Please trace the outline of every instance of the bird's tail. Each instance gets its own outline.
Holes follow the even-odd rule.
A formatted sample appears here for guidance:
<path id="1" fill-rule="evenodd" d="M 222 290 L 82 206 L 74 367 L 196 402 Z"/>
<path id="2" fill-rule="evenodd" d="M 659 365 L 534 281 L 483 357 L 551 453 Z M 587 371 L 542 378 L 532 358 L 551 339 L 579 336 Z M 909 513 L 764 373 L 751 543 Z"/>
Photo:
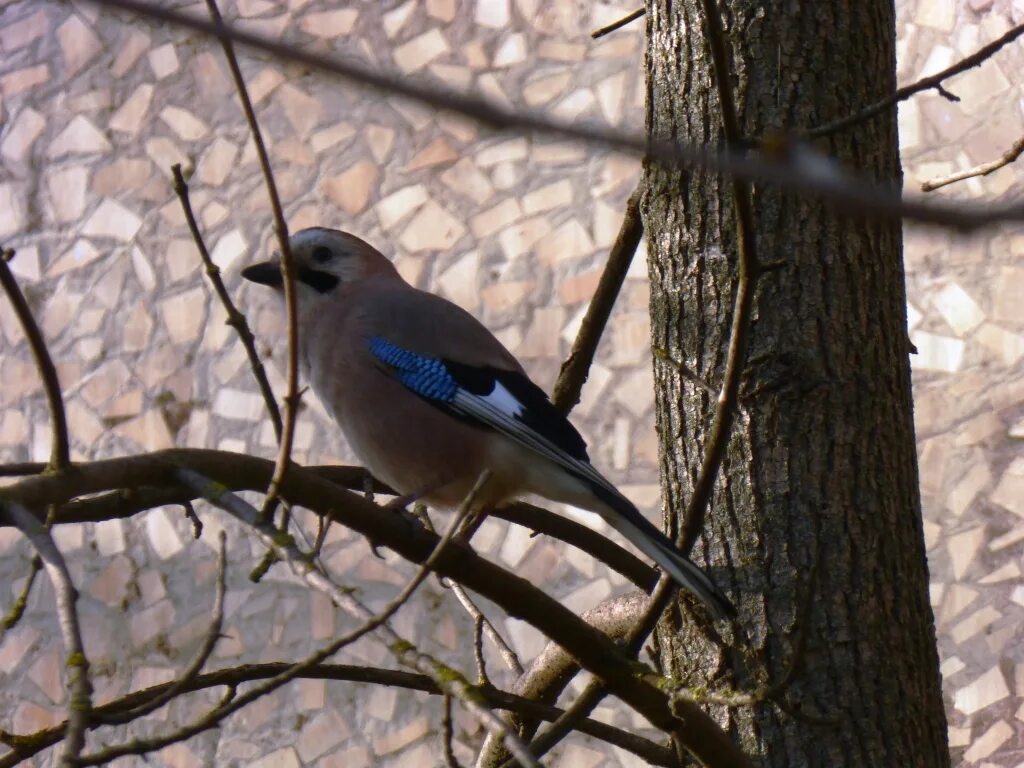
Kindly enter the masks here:
<path id="1" fill-rule="evenodd" d="M 599 499 L 604 502 L 604 509 L 597 510 L 608 523 L 670 575 L 681 586 L 694 594 L 720 619 L 736 617 L 736 609 L 729 600 L 694 563 L 680 552 L 671 540 L 641 514 L 631 502 L 616 492 L 612 493 L 609 487 L 594 488 Z"/>

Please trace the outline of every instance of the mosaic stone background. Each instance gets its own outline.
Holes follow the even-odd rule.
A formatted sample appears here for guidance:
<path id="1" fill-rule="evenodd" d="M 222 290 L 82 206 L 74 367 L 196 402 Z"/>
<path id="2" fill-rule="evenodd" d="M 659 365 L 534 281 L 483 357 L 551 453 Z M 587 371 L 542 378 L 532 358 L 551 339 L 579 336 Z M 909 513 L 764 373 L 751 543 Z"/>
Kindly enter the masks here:
<path id="1" fill-rule="evenodd" d="M 50 343 L 64 388 L 76 457 L 103 457 L 176 445 L 213 447 L 273 456 L 274 440 L 240 348 L 208 290 L 168 177 L 174 161 L 193 167 L 192 197 L 214 257 L 264 345 L 282 323 L 268 297 L 239 280 L 238 269 L 272 249 L 264 188 L 219 50 L 208 42 L 88 4 L 0 1 L 0 238 L 19 252 L 13 263 Z M 248 54 L 242 62 L 267 137 L 291 228 L 321 224 L 349 229 L 382 246 L 410 281 L 444 294 L 480 316 L 549 388 L 576 330 L 640 170 L 634 160 L 541 139 L 492 135 L 474 125 Z M 925 519 L 953 752 L 960 765 L 1024 766 L 1024 315 L 1024 227 L 966 239 L 914 228 L 906 232 L 910 322 Z M 632 3 L 513 0 L 417 0 L 361 3 L 237 0 L 224 15 L 249 29 L 516 105 L 598 125 L 640 127 L 643 111 L 643 22 L 594 43 L 587 32 L 634 9 Z M 225 524 L 231 535 L 226 631 L 211 664 L 295 659 L 352 623 L 276 567 L 259 586 L 246 580 L 261 547 L 215 514 L 200 508 L 207 530 L 197 542 L 179 509 L 166 507 L 129 521 L 59 528 L 57 535 L 78 584 L 99 702 L 173 676 L 197 650 L 212 602 L 216 533 Z M 148 764 L 160 766 L 425 766 L 439 763 L 440 707 L 423 697 L 390 689 L 303 680 L 249 707 L 214 731 L 150 756 Z M 628 279 L 575 417 L 597 463 L 632 499 L 655 515 L 659 506 L 648 336 L 646 271 L 641 253 Z M 907 186 L 997 157 L 1024 133 L 1024 46 L 1017 42 L 979 68 L 946 83 L 959 104 L 928 93 L 900 106 L 900 122 Z M 48 583 L 33 591 L 26 619 L 0 645 L 0 727 L 31 732 L 64 719 L 61 652 Z M 903 83 L 937 71 L 1024 20 L 1022 0 L 902 0 L 899 4 L 899 77 Z M 484 552 L 529 577 L 576 611 L 627 587 L 584 555 L 514 527 L 488 521 L 475 541 Z M 0 302 L 0 460 L 46 459 L 49 433 L 45 405 L 27 347 L 9 307 Z M 430 582 L 393 623 L 426 650 L 464 666 L 472 626 L 450 596 Z M 394 595 L 412 572 L 397 557 L 371 558 L 364 542 L 334 527 L 324 552 L 333 572 L 377 605 Z M 294 454 L 302 462 L 350 461 L 352 456 L 314 398 L 307 397 Z M 21 587 L 30 553 L 18 534 L 0 530 L 0 605 L 8 606 Z M 563 747 L 551 764 L 587 768 L 642 765 L 624 752 L 577 738 Z M 1024 163 L 935 193 L 949 197 L 1020 195 Z M 135 735 L 152 735 L 188 721 L 214 698 L 211 692 L 179 701 L 131 729 Z M 525 660 L 539 652 L 543 638 L 518 621 L 503 626 Z M 370 638 L 341 653 L 338 660 L 389 664 L 386 651 Z M 472 718 L 457 716 L 458 754 L 466 761 L 478 732 Z M 597 715 L 625 727 L 644 726 L 608 705 Z M 282 391 L 281 349 L 273 349 L 268 366 L 277 392 Z M 496 683 L 507 682 L 496 656 L 488 655 Z"/>

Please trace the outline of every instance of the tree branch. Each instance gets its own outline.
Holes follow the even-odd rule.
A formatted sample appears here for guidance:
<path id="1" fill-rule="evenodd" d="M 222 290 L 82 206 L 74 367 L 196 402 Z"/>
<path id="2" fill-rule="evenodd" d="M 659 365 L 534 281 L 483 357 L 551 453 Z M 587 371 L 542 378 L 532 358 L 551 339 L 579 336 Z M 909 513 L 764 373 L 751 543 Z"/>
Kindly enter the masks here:
<path id="1" fill-rule="evenodd" d="M 251 100 L 235 54 L 231 38 L 222 33 L 217 35 L 221 43 L 254 144 L 270 202 L 280 252 L 287 323 L 286 394 L 284 398 L 284 412 L 283 427 L 279 437 L 279 448 L 274 470 L 261 511 L 263 517 L 272 518 L 276 507 L 282 481 L 288 468 L 294 437 L 296 419 L 300 396 L 298 386 L 298 359 L 299 349 L 297 303 L 293 257 L 290 249 L 288 229 L 267 151 Z M 215 30 L 223 31 L 225 27 L 215 0 L 205 0 Z"/>
<path id="2" fill-rule="evenodd" d="M 227 314 L 227 324 L 235 330 L 246 352 L 252 370 L 272 423 L 277 441 L 281 443 L 283 425 L 280 411 L 271 387 L 263 364 L 256 349 L 255 338 L 248 325 L 245 315 L 239 311 L 230 296 L 222 279 L 220 268 L 213 262 L 200 231 L 191 206 L 188 187 L 179 164 L 172 165 L 173 187 L 181 203 L 189 230 L 195 243 L 206 272 L 214 291 Z"/>
<path id="3" fill-rule="evenodd" d="M 827 178 L 794 167 L 791 163 L 750 152 L 732 152 L 654 140 L 621 131 L 589 128 L 584 123 L 552 120 L 521 109 L 507 109 L 477 98 L 419 84 L 404 76 L 387 74 L 352 62 L 324 56 L 253 33 L 223 25 L 217 25 L 163 6 L 132 0 L 90 0 L 104 7 L 117 8 L 220 39 L 226 39 L 270 54 L 283 61 L 297 63 L 384 92 L 395 94 L 440 110 L 453 112 L 495 129 L 542 133 L 590 145 L 606 147 L 673 167 L 684 166 L 700 168 L 749 181 L 760 181 L 819 196 L 847 214 L 890 220 L 904 219 L 947 229 L 969 231 L 998 222 L 1024 220 L 1024 203 L 945 204 L 902 197 L 896 188 L 867 182 L 849 175 Z"/>
<path id="4" fill-rule="evenodd" d="M 999 169 L 1004 167 L 1017 160 L 1024 152 L 1024 136 L 1021 136 L 999 159 L 978 165 L 972 168 L 954 173 L 944 177 L 938 177 L 922 183 L 921 188 L 923 192 L 930 192 L 950 184 L 970 178 L 988 175 Z"/>
<path id="5" fill-rule="evenodd" d="M 78 596 L 66 564 L 49 531 L 34 514 L 16 502 L 0 499 L 0 507 L 29 540 L 41 558 L 54 588 L 58 617 L 65 648 L 66 685 L 68 689 L 68 718 L 64 736 L 63 764 L 75 765 L 85 745 L 85 735 L 90 722 L 92 689 L 88 674 L 89 666 L 83 643 L 76 603 Z"/>
<path id="6" fill-rule="evenodd" d="M 15 255 L 12 250 L 6 249 L 0 259 L 0 281 L 25 334 L 43 384 L 51 419 L 51 450 L 48 468 L 56 470 L 65 469 L 70 463 L 70 454 L 68 430 L 64 406 L 58 376 L 41 332 L 7 262 Z"/>
<path id="7" fill-rule="evenodd" d="M 433 695 L 442 695 L 441 689 L 427 676 L 416 673 L 359 666 L 331 664 L 317 664 L 297 674 L 296 678 L 328 680 L 397 687 Z M 580 732 L 636 754 L 652 765 L 669 766 L 675 763 L 668 749 L 649 740 L 595 720 L 587 720 L 580 724 Z M 246 683 L 275 677 L 294 666 L 284 662 L 245 665 L 209 672 L 198 676 L 186 685 L 179 695 L 221 686 L 237 687 Z M 0 731 L 0 741 L 14 750 L 0 757 L 0 768 L 10 768 L 60 741 L 68 725 L 64 723 L 30 734 L 12 734 Z M 518 714 L 523 717 L 553 720 L 562 712 L 561 708 L 540 703 L 498 689 L 481 689 L 480 694 L 489 706 Z M 102 719 L 115 716 L 122 711 L 143 706 L 155 698 L 161 696 L 176 683 L 172 681 L 129 693 L 120 699 L 95 708 L 94 712 Z"/>
<path id="8" fill-rule="evenodd" d="M 606 636 L 586 624 L 565 607 L 527 581 L 484 559 L 468 548 L 454 541 L 437 560 L 436 571 L 487 597 L 511 615 L 521 618 L 566 648 L 584 668 L 603 679 L 613 693 L 663 731 L 678 731 L 696 757 L 711 766 L 750 766 L 748 758 L 700 707 L 679 709 L 679 718 L 669 709 L 666 694 L 657 687 L 661 679 L 625 657 Z M 0 498 L 31 505 L 65 502 L 84 493 L 97 493 L 116 488 L 139 488 L 174 484 L 177 467 L 192 468 L 232 489 L 257 490 L 264 487 L 272 469 L 268 461 L 245 455 L 196 449 L 178 450 L 76 465 L 74 470 L 29 477 L 0 490 Z M 331 515 L 333 519 L 413 562 L 424 562 L 438 540 L 409 515 L 382 515 L 379 507 L 295 464 L 285 478 L 282 492 L 293 503 Z"/>
<path id="9" fill-rule="evenodd" d="M 587 379 L 597 348 L 643 233 L 643 228 L 639 210 L 641 191 L 639 186 L 628 199 L 622 224 L 611 250 L 594 295 L 588 307 L 570 353 L 562 365 L 552 393 L 552 402 L 563 414 L 567 414 L 579 401 L 582 388 Z"/>
<path id="10" fill-rule="evenodd" d="M 984 46 L 973 54 L 937 73 L 900 88 L 890 95 L 849 116 L 810 130 L 803 134 L 802 138 L 821 138 L 851 127 L 875 116 L 918 93 L 930 89 L 936 89 L 941 93 L 945 92 L 941 83 L 949 78 L 964 72 L 981 64 L 1005 46 L 1024 34 L 1024 23 L 1012 28 L 999 38 Z"/>
<path id="11" fill-rule="evenodd" d="M 594 30 L 591 34 L 591 39 L 598 39 L 619 29 L 642 17 L 646 13 L 646 8 L 639 8 L 620 19 L 605 26 Z"/>

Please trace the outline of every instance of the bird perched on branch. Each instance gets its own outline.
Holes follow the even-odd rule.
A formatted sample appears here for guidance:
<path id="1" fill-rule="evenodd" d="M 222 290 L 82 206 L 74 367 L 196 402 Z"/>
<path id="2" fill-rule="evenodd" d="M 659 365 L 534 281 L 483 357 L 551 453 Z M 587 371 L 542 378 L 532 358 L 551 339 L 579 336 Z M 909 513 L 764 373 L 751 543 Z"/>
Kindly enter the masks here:
<path id="1" fill-rule="evenodd" d="M 530 493 L 594 511 L 722 618 L 735 610 L 711 581 L 590 464 L 584 440 L 505 348 L 475 317 L 447 300 L 408 285 L 388 259 L 364 241 L 346 232 L 312 227 L 295 233 L 289 242 L 295 269 L 301 367 L 308 382 L 343 430 L 355 454 L 373 475 L 402 493 L 447 508 L 458 507 L 485 469 L 491 475 L 475 497 L 475 507 L 488 508 Z M 283 297 L 283 278 L 278 259 L 244 268 L 243 278 L 271 287 Z"/>

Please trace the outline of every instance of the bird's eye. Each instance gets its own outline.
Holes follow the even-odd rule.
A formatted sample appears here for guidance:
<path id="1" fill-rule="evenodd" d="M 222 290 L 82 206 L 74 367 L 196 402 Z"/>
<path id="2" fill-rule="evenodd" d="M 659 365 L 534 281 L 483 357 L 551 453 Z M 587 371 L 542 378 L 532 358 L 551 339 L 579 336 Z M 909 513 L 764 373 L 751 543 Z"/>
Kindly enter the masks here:
<path id="1" fill-rule="evenodd" d="M 333 254 L 331 250 L 323 245 L 314 249 L 311 254 L 311 257 L 313 261 L 319 264 L 324 264 L 328 262 L 333 258 Z"/>

